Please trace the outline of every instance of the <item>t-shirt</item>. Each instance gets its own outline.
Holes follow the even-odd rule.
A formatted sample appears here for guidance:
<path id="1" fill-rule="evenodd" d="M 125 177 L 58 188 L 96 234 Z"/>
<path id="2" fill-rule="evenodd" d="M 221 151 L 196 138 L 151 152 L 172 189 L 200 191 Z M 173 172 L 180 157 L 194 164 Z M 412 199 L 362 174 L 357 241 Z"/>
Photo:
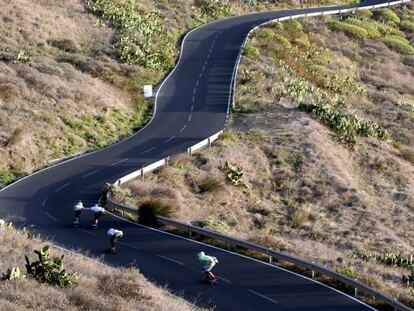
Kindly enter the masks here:
<path id="1" fill-rule="evenodd" d="M 97 206 L 99 205 L 95 205 L 91 208 L 92 212 L 96 213 L 101 212 L 105 211 L 104 210 L 104 208 Z"/>
<path id="2" fill-rule="evenodd" d="M 75 211 L 78 211 L 83 209 L 84 207 L 82 203 L 80 202 L 78 203 L 74 206 Z"/>
<path id="3" fill-rule="evenodd" d="M 112 236 L 116 235 L 114 234 L 120 234 L 118 235 L 123 236 L 123 232 L 121 230 L 117 230 L 113 228 L 110 228 L 107 233 L 107 235 Z"/>

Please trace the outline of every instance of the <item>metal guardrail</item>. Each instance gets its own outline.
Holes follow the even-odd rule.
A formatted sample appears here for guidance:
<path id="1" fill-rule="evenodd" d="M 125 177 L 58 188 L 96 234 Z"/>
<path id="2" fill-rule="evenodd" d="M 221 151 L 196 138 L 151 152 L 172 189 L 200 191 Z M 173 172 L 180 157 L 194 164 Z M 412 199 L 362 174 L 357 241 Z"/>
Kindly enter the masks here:
<path id="1" fill-rule="evenodd" d="M 153 171 L 163 166 L 168 164 L 172 156 L 167 157 L 144 167 L 120 178 L 113 183 L 113 185 L 119 186 L 129 181 L 138 177 L 143 178 L 146 173 Z M 187 149 L 188 153 L 191 154 L 203 148 L 207 147 L 211 147 L 212 143 L 219 138 L 223 131 L 219 131 L 219 132 L 196 144 L 192 146 Z"/>
<path id="2" fill-rule="evenodd" d="M 158 216 L 157 221 L 162 224 L 174 227 L 188 232 L 190 238 L 194 232 L 202 236 L 212 238 L 226 243 L 228 249 L 230 245 L 255 251 L 268 256 L 270 264 L 275 259 L 282 260 L 302 268 L 310 270 L 313 278 L 315 277 L 315 273 L 330 277 L 354 288 L 354 294 L 356 297 L 360 291 L 379 300 L 395 308 L 395 310 L 408 311 L 412 311 L 412 309 L 390 296 L 380 292 L 354 279 L 336 272 L 330 269 L 289 254 L 281 252 L 243 240 L 227 236 L 223 234 L 172 219 L 164 217 Z M 138 210 L 113 201 L 111 197 L 107 194 L 107 205 L 108 207 L 135 214 L 137 214 Z"/>
<path id="3" fill-rule="evenodd" d="M 299 267 L 310 270 L 313 278 L 315 277 L 315 273 L 330 277 L 354 288 L 354 295 L 357 296 L 359 291 L 371 296 L 395 308 L 395 310 L 408 311 L 414 311 L 412 309 L 390 296 L 380 292 L 354 279 L 336 272 L 330 269 L 302 259 L 298 257 L 268 248 L 246 241 L 227 236 L 223 234 L 198 227 L 172 219 L 159 216 L 156 219 L 162 224 L 171 226 L 188 231 L 189 237 L 194 233 L 221 241 L 226 243 L 227 246 L 231 245 L 255 251 L 268 256 L 270 264 L 275 259 L 286 261 Z M 271 20 L 253 28 L 249 33 L 264 25 L 277 21 L 281 21 L 299 18 L 329 15 L 346 13 L 366 9 L 373 9 L 392 6 L 412 1 L 410 0 L 398 0 L 376 5 L 372 5 L 336 10 L 330 10 L 282 17 Z M 170 157 L 167 157 L 131 173 L 117 180 L 114 184 L 118 186 L 131 180 L 138 177 L 143 177 L 145 173 L 149 172 L 168 164 Z M 188 148 L 187 152 L 191 154 L 203 148 L 211 145 L 220 135 L 224 131 L 220 131 L 206 139 Z M 132 208 L 113 201 L 109 194 L 106 196 L 106 205 L 113 208 L 131 213 L 138 213 L 137 209 Z M 234 70 L 237 73 L 238 64 Z M 235 80 L 232 84 L 235 86 Z"/>

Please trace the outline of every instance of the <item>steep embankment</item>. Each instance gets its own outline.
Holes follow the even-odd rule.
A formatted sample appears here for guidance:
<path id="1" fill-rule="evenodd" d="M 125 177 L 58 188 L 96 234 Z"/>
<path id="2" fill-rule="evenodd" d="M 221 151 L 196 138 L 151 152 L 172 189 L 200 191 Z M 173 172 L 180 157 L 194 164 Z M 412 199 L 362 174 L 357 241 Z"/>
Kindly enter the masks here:
<path id="1" fill-rule="evenodd" d="M 151 284 L 134 268 L 124 269 L 115 269 L 103 264 L 99 264 L 87 258 L 51 248 L 50 252 L 52 257 L 65 255 L 64 260 L 64 268 L 68 271 L 77 273 L 79 280 L 77 285 L 68 288 L 41 284 L 29 277 L 10 280 L 0 280 L 0 310 L 113 310 L 115 305 L 117 310 L 194 310 L 188 304 L 169 295 L 166 291 Z M 20 231 L 8 227 L 0 229 L 0 252 L 2 256 L 0 263 L 0 273 L 5 273 L 10 267 L 20 267 L 22 274 L 26 272 L 24 256 L 27 255 L 32 262 L 37 257 L 32 251 L 41 249 L 47 243 Z"/>
<path id="2" fill-rule="evenodd" d="M 405 284 L 404 277 L 411 276 L 414 237 L 411 228 L 414 217 L 414 174 L 413 125 L 414 118 L 413 59 L 413 7 L 409 5 L 396 10 L 363 11 L 343 18 L 312 19 L 270 24 L 254 32 L 246 45 L 238 74 L 236 101 L 229 131 L 223 135 L 222 140 L 211 149 L 194 156 L 183 155 L 173 160 L 171 165 L 149 176 L 146 181 L 134 181 L 126 188 L 116 190 L 118 198 L 130 204 L 170 205 L 178 218 L 292 253 L 334 267 L 340 271 L 396 296 L 404 302 L 413 304 L 413 289 Z"/>

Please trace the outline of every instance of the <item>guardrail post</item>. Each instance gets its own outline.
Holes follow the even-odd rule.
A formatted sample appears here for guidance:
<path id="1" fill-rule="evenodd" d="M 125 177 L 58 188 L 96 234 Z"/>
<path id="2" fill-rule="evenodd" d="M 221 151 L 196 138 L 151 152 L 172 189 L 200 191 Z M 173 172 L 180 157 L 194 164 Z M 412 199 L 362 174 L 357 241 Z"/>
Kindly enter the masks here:
<path id="1" fill-rule="evenodd" d="M 189 238 L 192 238 L 192 231 L 190 230 L 188 230 L 188 234 Z"/>
<path id="2" fill-rule="evenodd" d="M 269 255 L 269 262 L 271 265 L 272 261 L 272 255 Z"/>
<path id="3" fill-rule="evenodd" d="M 311 273 L 312 280 L 313 279 L 315 278 L 315 270 L 312 270 Z"/>
<path id="4" fill-rule="evenodd" d="M 355 287 L 354 290 L 354 297 L 357 297 L 358 295 L 358 288 Z"/>
<path id="5" fill-rule="evenodd" d="M 144 180 L 144 172 L 142 168 L 140 174 L 141 172 L 141 179 Z"/>
<path id="6" fill-rule="evenodd" d="M 212 145 L 211 138 L 208 138 L 208 146 L 210 149 Z"/>
<path id="7" fill-rule="evenodd" d="M 191 148 L 192 147 L 188 148 L 187 152 L 189 152 L 187 153 L 191 155 L 192 153 Z"/>
<path id="8" fill-rule="evenodd" d="M 168 156 L 165 160 L 165 163 L 168 167 L 170 160 L 170 156 Z"/>

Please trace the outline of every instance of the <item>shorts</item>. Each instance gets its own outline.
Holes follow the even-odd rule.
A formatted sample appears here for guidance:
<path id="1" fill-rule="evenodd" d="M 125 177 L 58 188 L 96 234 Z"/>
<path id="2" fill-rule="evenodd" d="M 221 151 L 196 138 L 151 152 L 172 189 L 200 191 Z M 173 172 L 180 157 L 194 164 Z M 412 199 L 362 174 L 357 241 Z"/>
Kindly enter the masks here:
<path id="1" fill-rule="evenodd" d="M 101 212 L 94 213 L 94 220 L 98 220 L 103 214 L 103 212 L 99 211 Z"/>
<path id="2" fill-rule="evenodd" d="M 75 218 L 79 218 L 81 214 L 81 210 L 76 210 L 74 211 L 75 217 Z"/>
<path id="3" fill-rule="evenodd" d="M 203 272 L 210 272 L 213 268 L 215 266 L 216 262 L 214 262 L 207 265 L 204 265 L 203 268 Z"/>

